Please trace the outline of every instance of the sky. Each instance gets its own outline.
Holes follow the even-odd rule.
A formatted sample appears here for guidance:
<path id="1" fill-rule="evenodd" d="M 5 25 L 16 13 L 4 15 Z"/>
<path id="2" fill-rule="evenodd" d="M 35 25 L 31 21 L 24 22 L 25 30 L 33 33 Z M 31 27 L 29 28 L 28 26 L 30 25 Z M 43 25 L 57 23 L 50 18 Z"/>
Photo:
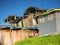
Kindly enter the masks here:
<path id="1" fill-rule="evenodd" d="M 8 17 L 9 15 L 13 15 L 22 16 L 26 9 L 31 6 L 36 7 L 42 9 L 47 9 L 45 10 L 52 8 L 60 8 L 60 0 L 0 0 L 0 25 L 3 25 L 8 24 L 4 22 L 4 19 Z M 42 2 L 43 2 L 43 3 L 42 4 Z M 42 7 L 42 5 L 43 5 L 43 6 Z"/>

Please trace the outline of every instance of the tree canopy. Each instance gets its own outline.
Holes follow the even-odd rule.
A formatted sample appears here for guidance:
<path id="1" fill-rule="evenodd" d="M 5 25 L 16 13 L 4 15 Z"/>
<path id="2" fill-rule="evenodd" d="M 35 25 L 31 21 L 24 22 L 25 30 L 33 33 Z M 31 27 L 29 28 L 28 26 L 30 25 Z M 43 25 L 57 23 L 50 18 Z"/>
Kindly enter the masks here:
<path id="1" fill-rule="evenodd" d="M 28 15 L 30 13 L 34 13 L 34 15 L 36 11 L 40 9 L 36 7 L 29 7 L 29 9 L 28 7 L 24 13 L 24 15 Z"/>

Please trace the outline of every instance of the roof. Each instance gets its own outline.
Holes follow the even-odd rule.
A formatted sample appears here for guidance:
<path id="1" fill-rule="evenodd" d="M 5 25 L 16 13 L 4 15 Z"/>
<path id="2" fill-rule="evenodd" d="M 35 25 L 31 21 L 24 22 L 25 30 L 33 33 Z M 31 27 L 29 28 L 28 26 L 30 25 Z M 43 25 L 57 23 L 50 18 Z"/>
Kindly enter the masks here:
<path id="1" fill-rule="evenodd" d="M 60 11 L 60 8 L 54 8 L 56 9 L 51 9 L 47 10 L 45 13 L 39 14 L 37 14 L 33 17 L 35 18 L 39 16 L 43 16 L 52 12 L 59 11 Z"/>
<path id="2" fill-rule="evenodd" d="M 23 28 L 17 27 L 12 27 L 11 30 L 21 30 Z"/>
<path id="3" fill-rule="evenodd" d="M 9 29 L 14 30 L 21 30 L 23 28 L 17 27 L 13 27 L 9 25 L 2 25 L 0 28 L 2 30 L 7 29 L 11 30 Z"/>
<path id="4" fill-rule="evenodd" d="M 27 27 L 21 29 L 25 30 L 23 29 L 30 30 L 38 30 L 37 27 L 38 26 L 31 26 Z"/>
<path id="5" fill-rule="evenodd" d="M 13 27 L 5 25 L 1 27 L 0 30 L 5 30 L 6 29 L 11 30 L 9 29 L 14 30 L 36 30 L 37 32 L 37 29 L 38 31 L 37 26 L 31 26 L 22 28 L 18 27 Z"/>

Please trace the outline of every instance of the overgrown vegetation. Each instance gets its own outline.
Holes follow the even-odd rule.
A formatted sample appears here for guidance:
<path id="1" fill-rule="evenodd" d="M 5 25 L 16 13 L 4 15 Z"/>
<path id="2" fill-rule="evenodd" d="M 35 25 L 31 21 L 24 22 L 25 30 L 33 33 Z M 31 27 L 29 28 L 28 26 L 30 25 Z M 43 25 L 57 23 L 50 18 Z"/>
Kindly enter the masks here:
<path id="1" fill-rule="evenodd" d="M 39 36 L 37 37 L 31 38 L 27 38 L 21 41 L 15 43 L 14 45 L 60 45 L 60 34 L 55 34 L 57 35 L 52 35 L 40 37 Z"/>

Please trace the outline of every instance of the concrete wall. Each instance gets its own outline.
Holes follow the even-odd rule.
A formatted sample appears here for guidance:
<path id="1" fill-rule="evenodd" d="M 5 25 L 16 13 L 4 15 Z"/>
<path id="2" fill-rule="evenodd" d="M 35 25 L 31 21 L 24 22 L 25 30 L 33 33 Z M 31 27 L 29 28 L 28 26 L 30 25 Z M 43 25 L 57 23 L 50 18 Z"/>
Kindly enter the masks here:
<path id="1" fill-rule="evenodd" d="M 60 34 L 60 12 L 56 12 L 55 14 L 56 18 L 56 25 L 57 29 L 56 29 L 58 34 L 59 32 Z"/>
<path id="2" fill-rule="evenodd" d="M 9 29 L 3 29 L 2 32 L 3 40 L 2 40 L 4 45 L 11 45 L 12 44 L 11 39 L 11 37 Z"/>
<path id="3" fill-rule="evenodd" d="M 40 23 L 40 18 L 38 18 L 38 23 L 39 35 L 43 35 L 55 33 L 57 32 L 56 29 L 56 22 L 55 15 L 53 15 L 53 20 L 49 21 L 48 20 L 47 16 L 43 17 L 45 18 L 45 21 L 42 23 Z"/>
<path id="4" fill-rule="evenodd" d="M 11 32 L 9 28 L 5 28 L 7 29 L 1 29 L 0 32 L 0 43 L 3 43 L 5 45 L 13 45 L 14 43 L 23 39 L 30 36 L 33 37 L 34 37 L 34 33 L 35 35 L 34 30 L 29 30 L 30 32 L 29 34 L 26 29 L 19 30 L 18 28 L 18 30 L 14 29 L 13 29 Z M 36 35 L 37 37 L 38 32 Z"/>
<path id="5" fill-rule="evenodd" d="M 20 30 L 12 30 L 11 34 L 11 38 L 13 39 L 11 39 L 13 43 L 14 43 L 22 39 L 21 36 L 22 38 L 21 34 L 22 35 L 20 32 Z"/>
<path id="6" fill-rule="evenodd" d="M 0 41 L 1 41 L 1 38 L 3 42 L 0 42 L 3 43 L 4 45 L 13 45 L 13 43 L 17 42 L 18 41 L 21 40 L 23 35 L 22 33 L 20 33 L 20 30 L 12 30 L 11 32 L 10 29 L 4 29 L 0 31 Z M 2 31 L 2 33 L 1 32 Z M 1 35 L 1 34 L 3 34 Z M 2 37 L 1 37 L 2 36 Z M 2 39 L 3 38 L 3 39 Z"/>
<path id="7" fill-rule="evenodd" d="M 0 30 L 0 45 L 3 44 L 3 37 L 2 34 L 3 36 L 1 29 Z"/>

